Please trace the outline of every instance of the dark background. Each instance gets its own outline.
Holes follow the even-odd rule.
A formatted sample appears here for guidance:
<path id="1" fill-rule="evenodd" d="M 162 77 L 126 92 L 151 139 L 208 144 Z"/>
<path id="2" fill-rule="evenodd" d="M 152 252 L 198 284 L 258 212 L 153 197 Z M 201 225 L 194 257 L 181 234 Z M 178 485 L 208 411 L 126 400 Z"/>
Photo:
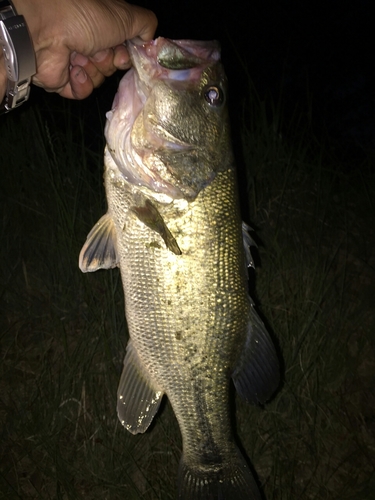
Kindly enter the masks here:
<path id="1" fill-rule="evenodd" d="M 352 169 L 375 147 L 374 46 L 375 46 L 373 4 L 370 0 L 312 2 L 293 0 L 268 0 L 262 1 L 230 0 L 223 4 L 213 0 L 153 0 L 139 0 L 138 4 L 152 9 L 158 17 L 159 23 L 156 35 L 171 38 L 218 39 L 222 46 L 222 57 L 230 84 L 229 103 L 234 130 L 236 134 L 236 117 L 240 117 L 249 85 L 244 69 L 245 64 L 261 100 L 278 102 L 281 95 L 286 119 L 296 110 L 312 120 L 314 133 L 319 137 L 329 138 L 328 143 L 339 159 Z M 74 104 L 75 109 L 89 115 L 98 108 L 104 118 L 104 112 L 110 108 L 121 74 L 117 73 L 90 97 L 83 102 Z M 33 89 L 36 100 L 42 91 Z M 91 119 L 86 121 L 90 135 Z M 61 97 L 49 97 L 59 103 Z"/>
<path id="2" fill-rule="evenodd" d="M 300 0 L 228 1 L 222 6 L 213 1 L 182 1 L 173 3 L 166 0 L 147 3 L 157 13 L 159 20 L 158 34 L 169 37 L 188 38 L 219 39 L 223 47 L 223 59 L 232 89 L 235 88 L 236 99 L 240 101 L 241 93 L 246 91 L 241 82 L 243 71 L 235 52 L 245 61 L 260 97 L 267 97 L 270 93 L 276 101 L 281 91 L 290 111 L 297 105 L 303 110 L 310 102 L 318 133 L 326 128 L 332 138 L 338 142 L 337 146 L 347 150 L 351 145 L 351 154 L 359 154 L 361 149 L 375 147 L 375 96 L 374 81 L 371 77 L 374 72 L 374 49 L 375 45 L 373 4 L 370 0 L 312 2 Z"/>
<path id="3" fill-rule="evenodd" d="M 237 402 L 237 430 L 242 430 L 243 442 L 271 498 L 375 499 L 373 446 L 375 433 L 374 354 L 374 283 L 375 279 L 374 176 L 366 173 L 364 158 L 374 159 L 373 0 L 326 0 L 325 4 L 303 1 L 232 0 L 222 6 L 218 0 L 150 0 L 142 4 L 154 9 L 159 19 L 158 36 L 177 38 L 218 39 L 222 44 L 223 60 L 229 81 L 229 105 L 241 193 L 242 216 L 256 230 L 261 268 L 251 275 L 250 291 L 274 328 L 285 364 L 283 372 L 284 387 L 268 410 L 259 412 Z M 122 363 L 125 339 L 122 289 L 116 273 L 105 272 L 82 276 L 77 267 L 78 252 L 90 228 L 106 210 L 103 182 L 104 113 L 110 109 L 122 73 L 117 73 L 86 99 L 76 103 L 33 86 L 30 102 L 2 118 L 2 179 L 0 183 L 1 244 L 0 289 L 1 346 L 0 421 L 4 421 L 0 457 L 6 471 L 0 474 L 19 498 L 58 498 L 128 498 L 133 486 L 163 493 L 175 485 L 180 444 L 177 427 L 169 404 L 156 420 L 159 429 L 138 437 L 117 431 L 114 399 Z M 260 99 L 266 101 L 272 119 L 272 101 L 284 101 L 284 127 L 296 108 L 309 148 L 302 147 L 295 127 L 274 142 L 271 124 L 266 125 L 264 144 L 260 133 L 249 133 L 241 143 L 240 136 L 243 114 L 256 114 L 257 106 L 250 106 L 248 71 Z M 340 162 L 321 161 L 320 152 L 326 149 L 339 157 Z M 324 138 L 324 149 L 313 135 Z"/>

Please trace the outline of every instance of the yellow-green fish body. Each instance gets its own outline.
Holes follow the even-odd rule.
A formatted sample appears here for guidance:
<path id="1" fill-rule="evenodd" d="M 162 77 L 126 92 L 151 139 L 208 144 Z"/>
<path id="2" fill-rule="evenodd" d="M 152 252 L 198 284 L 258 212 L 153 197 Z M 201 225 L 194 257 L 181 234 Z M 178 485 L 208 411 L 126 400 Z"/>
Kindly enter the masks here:
<path id="1" fill-rule="evenodd" d="M 231 377 L 241 397 L 256 403 L 268 400 L 278 384 L 278 363 L 273 345 L 248 296 L 244 243 L 250 241 L 239 214 L 236 180 L 225 106 L 226 81 L 219 59 L 218 46 L 212 42 L 172 41 L 160 38 L 147 44 L 137 42 L 128 45 L 135 69 L 123 79 L 106 127 L 105 180 L 108 211 L 90 233 L 79 258 L 82 271 L 94 271 L 100 268 L 120 267 L 125 297 L 126 315 L 130 336 L 118 391 L 118 414 L 121 422 L 132 433 L 145 432 L 157 411 L 163 394 L 168 396 L 179 423 L 183 440 L 183 452 L 179 474 L 179 498 L 185 500 L 260 499 L 258 488 L 246 463 L 235 444 L 229 418 L 229 394 Z"/>

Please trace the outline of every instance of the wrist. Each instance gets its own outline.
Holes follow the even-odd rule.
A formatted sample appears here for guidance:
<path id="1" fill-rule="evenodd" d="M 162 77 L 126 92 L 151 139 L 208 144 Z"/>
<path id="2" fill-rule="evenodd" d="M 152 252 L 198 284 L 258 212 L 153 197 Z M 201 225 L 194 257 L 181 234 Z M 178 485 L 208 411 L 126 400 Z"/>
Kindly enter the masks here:
<path id="1" fill-rule="evenodd" d="M 31 36 L 36 56 L 46 49 L 59 45 L 66 44 L 68 37 L 68 31 L 65 25 L 65 20 L 67 13 L 71 13 L 70 21 L 74 20 L 74 7 L 75 1 L 80 5 L 81 0 L 11 0 L 13 3 L 18 13 L 24 16 L 26 22 Z"/>
<path id="2" fill-rule="evenodd" d="M 39 48 L 39 36 L 42 14 L 41 15 L 42 8 L 40 0 L 11 0 L 18 14 L 23 16 L 26 22 L 32 41 L 35 53 Z"/>

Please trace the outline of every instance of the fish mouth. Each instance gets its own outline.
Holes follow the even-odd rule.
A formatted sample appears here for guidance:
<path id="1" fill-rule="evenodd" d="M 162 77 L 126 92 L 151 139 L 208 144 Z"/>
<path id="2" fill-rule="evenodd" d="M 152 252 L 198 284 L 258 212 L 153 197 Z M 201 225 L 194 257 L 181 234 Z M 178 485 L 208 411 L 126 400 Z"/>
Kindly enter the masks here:
<path id="1" fill-rule="evenodd" d="M 138 72 L 141 70 L 142 66 L 146 65 L 147 71 L 147 75 L 151 75 L 151 78 L 164 78 L 181 80 L 192 76 L 178 73 L 184 70 L 189 70 L 217 62 L 220 60 L 220 46 L 217 41 L 181 40 L 171 40 L 167 38 L 160 37 L 149 42 L 145 42 L 139 38 L 134 38 L 125 43 L 134 66 Z"/>
<path id="2" fill-rule="evenodd" d="M 220 60 L 220 46 L 217 41 L 173 40 L 160 37 L 145 43 L 141 38 L 135 38 L 126 42 L 126 46 L 128 50 L 133 66 L 138 73 L 141 81 L 148 86 L 152 80 L 156 79 L 182 81 L 198 81 L 203 68 L 212 64 Z"/>
<path id="3" fill-rule="evenodd" d="M 139 78 L 135 80 L 138 96 L 142 104 L 146 101 L 155 80 L 168 80 L 172 82 L 184 82 L 189 81 L 192 85 L 200 79 L 203 69 L 208 66 L 220 61 L 220 44 L 216 41 L 171 40 L 161 37 L 146 43 L 138 37 L 125 42 L 134 68 Z M 178 152 L 185 152 L 194 148 L 191 144 L 185 142 L 163 129 L 160 136 L 153 134 L 152 142 L 156 148 L 160 147 Z"/>
<path id="4" fill-rule="evenodd" d="M 170 89 L 173 94 L 198 89 L 204 71 L 220 61 L 220 45 L 217 41 L 172 40 L 160 37 L 154 40 L 146 42 L 138 38 L 127 41 L 126 45 L 133 67 L 122 79 L 111 111 L 107 113 L 107 121 L 105 131 L 109 153 L 117 165 L 124 179 L 140 188 L 146 188 L 174 199 L 183 198 L 193 200 L 204 186 L 211 182 L 215 174 L 207 167 L 203 174 L 189 167 L 186 157 L 193 157 L 196 166 L 198 157 L 202 154 L 198 143 L 190 140 L 192 136 L 176 133 L 176 126 L 164 126 L 168 123 L 175 124 L 174 120 L 167 122 L 168 113 L 155 116 L 151 103 L 159 105 L 163 100 L 155 101 L 155 89 L 160 89 L 160 85 Z M 170 94 L 164 94 L 167 101 Z"/>

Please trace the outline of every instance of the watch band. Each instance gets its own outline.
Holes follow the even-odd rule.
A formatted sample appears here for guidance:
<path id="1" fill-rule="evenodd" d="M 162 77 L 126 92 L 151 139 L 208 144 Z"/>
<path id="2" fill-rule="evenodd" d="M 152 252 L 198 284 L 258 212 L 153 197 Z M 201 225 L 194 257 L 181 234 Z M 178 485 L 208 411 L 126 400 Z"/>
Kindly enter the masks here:
<path id="1" fill-rule="evenodd" d="M 8 80 L 6 95 L 3 101 L 0 105 L 0 114 L 5 113 L 20 105 L 29 98 L 31 78 L 36 71 L 35 55 L 32 42 L 24 17 L 18 14 L 10 0 L 0 0 L 0 42 L 3 52 L 3 57 L 6 69 Z"/>

